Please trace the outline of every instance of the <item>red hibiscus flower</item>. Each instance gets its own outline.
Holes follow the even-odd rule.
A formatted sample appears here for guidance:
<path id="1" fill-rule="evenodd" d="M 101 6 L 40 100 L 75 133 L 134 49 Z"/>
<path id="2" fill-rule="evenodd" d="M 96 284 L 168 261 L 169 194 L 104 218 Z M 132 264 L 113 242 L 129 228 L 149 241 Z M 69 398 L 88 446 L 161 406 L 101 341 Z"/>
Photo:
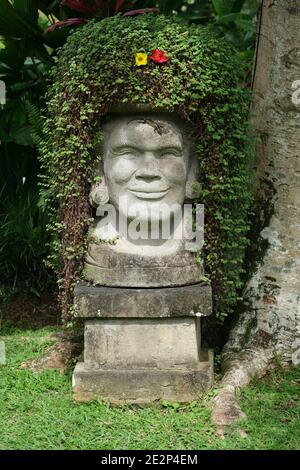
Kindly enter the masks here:
<path id="1" fill-rule="evenodd" d="M 156 63 L 164 63 L 168 61 L 169 61 L 169 59 L 166 55 L 165 52 L 158 49 L 154 49 L 151 54 L 150 59 L 151 60 Z"/>

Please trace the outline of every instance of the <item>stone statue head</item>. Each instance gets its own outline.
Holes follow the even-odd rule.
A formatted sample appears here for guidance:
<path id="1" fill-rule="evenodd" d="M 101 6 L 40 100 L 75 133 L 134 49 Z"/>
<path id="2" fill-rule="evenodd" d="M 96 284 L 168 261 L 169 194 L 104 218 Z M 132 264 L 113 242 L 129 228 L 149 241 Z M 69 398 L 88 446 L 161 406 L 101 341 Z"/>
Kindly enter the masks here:
<path id="1" fill-rule="evenodd" d="M 109 201 L 117 210 L 122 212 L 122 205 L 119 201 L 126 199 L 128 211 L 127 215 L 133 214 L 138 204 L 151 209 L 152 217 L 159 216 L 162 204 L 169 206 L 182 206 L 185 200 L 191 200 L 199 195 L 199 185 L 196 174 L 197 162 L 194 156 L 194 145 L 192 135 L 187 125 L 173 115 L 148 113 L 150 114 L 122 115 L 114 115 L 103 125 L 104 141 L 102 169 L 98 169 L 99 173 L 103 172 L 103 177 L 101 183 L 93 186 L 90 195 L 91 204 L 96 207 Z M 147 216 L 147 210 L 145 210 L 145 219 Z"/>
<path id="2" fill-rule="evenodd" d="M 94 185 L 90 193 L 90 202 L 97 209 L 97 216 L 86 258 L 85 273 L 86 279 L 103 285 L 136 286 L 142 287 L 176 285 L 180 283 L 192 283 L 198 280 L 203 273 L 203 268 L 186 248 L 187 232 L 185 221 L 192 222 L 184 217 L 182 226 L 179 218 L 184 212 L 184 204 L 199 196 L 200 186 L 197 182 L 197 160 L 195 156 L 193 136 L 188 126 L 172 114 L 148 113 L 113 114 L 103 125 L 103 160 L 96 170 L 96 176 L 102 177 L 101 182 Z M 178 280 L 178 268 L 184 280 Z M 114 214 L 112 218 L 106 214 Z M 124 226 L 119 219 L 125 221 Z"/>

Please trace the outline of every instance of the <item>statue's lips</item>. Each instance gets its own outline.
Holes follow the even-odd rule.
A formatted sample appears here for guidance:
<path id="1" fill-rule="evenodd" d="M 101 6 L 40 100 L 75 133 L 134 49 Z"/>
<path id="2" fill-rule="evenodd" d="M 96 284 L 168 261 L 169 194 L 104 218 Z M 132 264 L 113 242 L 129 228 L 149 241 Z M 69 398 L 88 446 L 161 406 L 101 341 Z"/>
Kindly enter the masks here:
<path id="1" fill-rule="evenodd" d="M 129 189 L 130 192 L 134 194 L 137 198 L 142 199 L 159 199 L 165 196 L 169 190 L 170 188 L 165 189 L 167 190 L 151 190 L 148 188 L 147 190 L 143 189 L 144 190 L 134 189 Z"/>

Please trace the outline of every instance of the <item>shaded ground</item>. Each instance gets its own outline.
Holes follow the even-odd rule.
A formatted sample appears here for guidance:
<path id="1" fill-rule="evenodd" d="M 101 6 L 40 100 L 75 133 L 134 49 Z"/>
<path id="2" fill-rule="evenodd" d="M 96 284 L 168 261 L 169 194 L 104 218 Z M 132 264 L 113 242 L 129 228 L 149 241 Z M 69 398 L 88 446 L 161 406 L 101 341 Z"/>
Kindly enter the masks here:
<path id="1" fill-rule="evenodd" d="M 73 403 L 71 389 L 71 370 L 74 364 L 63 374 L 55 370 L 45 370 L 38 373 L 20 367 L 24 362 L 42 356 L 49 347 L 54 345 L 58 339 L 54 334 L 59 330 L 52 327 L 29 330 L 12 329 L 4 326 L 0 332 L 1 338 L 6 344 L 7 364 L 0 367 L 0 412 L 1 432 L 0 449 L 193 449 L 300 449 L 300 367 L 289 370 L 276 369 L 270 372 L 264 380 L 255 381 L 251 386 L 242 392 L 239 398 L 242 409 L 249 418 L 239 426 L 245 431 L 241 435 L 236 428 L 232 428 L 223 440 L 218 437 L 210 420 L 210 401 L 216 392 L 214 389 L 202 402 L 194 402 L 186 406 L 168 403 L 163 406 L 133 407 L 128 406 L 118 407 L 106 405 L 98 401 L 88 404 Z"/>
<path id="2" fill-rule="evenodd" d="M 58 326 L 60 323 L 60 317 L 57 304 L 57 295 L 55 291 L 49 291 L 51 292 L 44 293 L 40 296 L 28 295 L 28 293 L 21 293 L 9 294 L 7 298 L 0 298 L 0 330 L 3 324 L 8 322 L 18 328 L 28 328 L 35 329 L 44 326 Z M 1 287 L 1 291 L 5 290 Z"/>

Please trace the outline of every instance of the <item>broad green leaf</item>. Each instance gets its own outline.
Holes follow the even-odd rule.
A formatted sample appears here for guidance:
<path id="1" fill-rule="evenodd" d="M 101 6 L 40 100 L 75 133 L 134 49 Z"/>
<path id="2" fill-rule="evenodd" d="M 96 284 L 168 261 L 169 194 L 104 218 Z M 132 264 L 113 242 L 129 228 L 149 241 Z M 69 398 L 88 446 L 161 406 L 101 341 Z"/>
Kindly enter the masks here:
<path id="1" fill-rule="evenodd" d="M 23 65 L 26 57 L 26 53 L 24 41 L 9 39 L 4 39 L 4 48 L 0 50 L 0 63 L 7 66 L 13 70 L 19 70 Z"/>
<path id="2" fill-rule="evenodd" d="M 0 7 L 0 35 L 12 37 L 16 37 L 21 38 L 27 35 L 34 37 L 36 41 L 44 42 L 43 36 L 37 25 L 26 17 L 25 13 L 13 8 L 11 3 L 7 0 L 1 0 Z"/>
<path id="3" fill-rule="evenodd" d="M 1 0 L 0 7 L 0 35 L 12 34 L 10 35 L 12 35 L 17 32 L 17 28 L 21 26 L 22 31 L 23 30 L 22 23 L 20 26 L 20 22 L 18 19 L 15 14 L 15 10 L 14 9 L 8 0 Z"/>
<path id="4" fill-rule="evenodd" d="M 243 7 L 246 2 L 246 0 L 235 0 L 235 1 L 231 10 L 232 13 L 237 13 L 241 11 Z"/>
<path id="5" fill-rule="evenodd" d="M 61 20 L 66 19 L 66 17 L 63 13 L 63 10 L 60 4 L 61 0 L 38 0 L 38 9 L 48 16 L 48 15 L 53 14 L 57 19 Z"/>
<path id="6" fill-rule="evenodd" d="M 13 5 L 15 9 L 19 11 L 32 22 L 36 23 L 38 18 L 38 5 L 36 0 L 13 0 Z"/>
<path id="7" fill-rule="evenodd" d="M 232 22 L 242 21 L 247 22 L 250 24 L 252 24 L 252 18 L 249 17 L 249 15 L 240 13 L 232 13 L 224 15 L 218 17 L 217 20 L 218 23 L 222 23 L 224 24 Z"/>
<path id="8" fill-rule="evenodd" d="M 228 5 L 228 1 L 222 0 L 212 0 L 212 3 L 215 11 L 218 16 L 223 15 L 228 12 L 228 6 L 226 8 L 226 2 L 227 4 Z"/>
<path id="9" fill-rule="evenodd" d="M 32 145 L 32 139 L 30 130 L 30 126 L 26 125 L 21 126 L 17 125 L 13 125 L 11 128 L 10 137 L 9 135 L 8 143 L 10 141 L 15 143 L 19 145 Z"/>

